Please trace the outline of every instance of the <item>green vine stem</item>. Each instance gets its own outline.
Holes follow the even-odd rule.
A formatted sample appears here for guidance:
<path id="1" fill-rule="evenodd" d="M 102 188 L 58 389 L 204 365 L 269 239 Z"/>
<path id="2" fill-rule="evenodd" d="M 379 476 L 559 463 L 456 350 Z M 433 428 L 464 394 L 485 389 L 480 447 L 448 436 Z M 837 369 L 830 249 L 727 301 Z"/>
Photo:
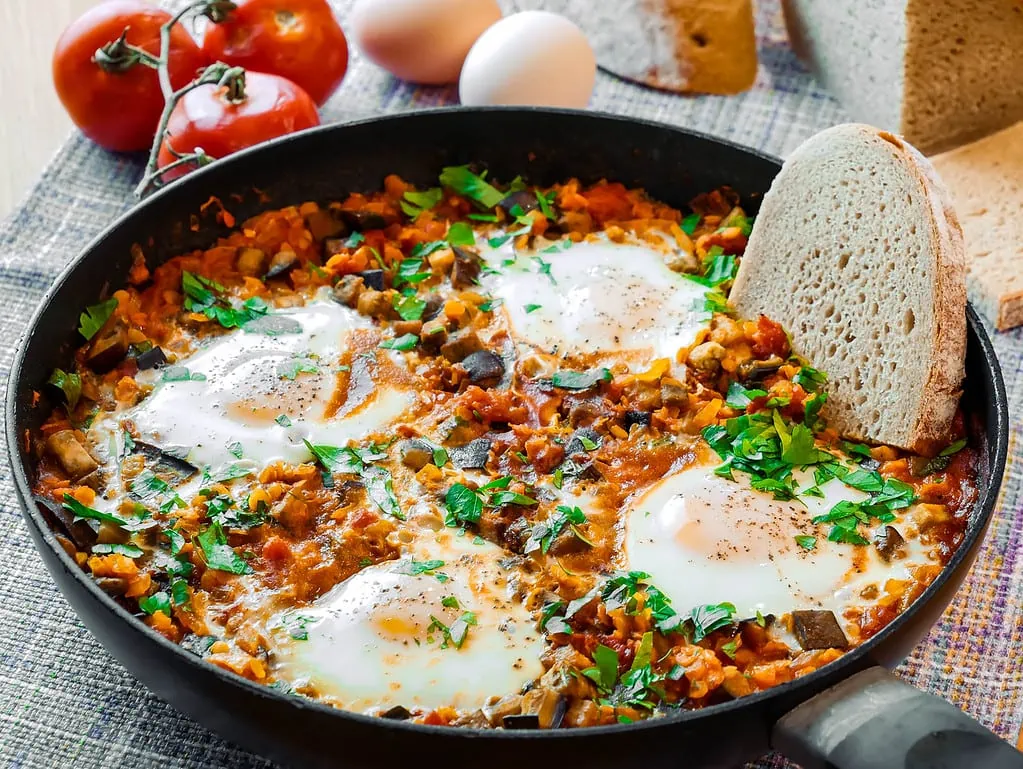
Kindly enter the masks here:
<path id="1" fill-rule="evenodd" d="M 171 17 L 160 29 L 160 52 L 157 56 L 127 42 L 128 29 L 117 39 L 98 49 L 92 58 L 96 65 L 110 72 L 122 72 L 134 66 L 143 65 L 157 70 L 161 91 L 164 97 L 164 107 L 153 141 L 143 177 L 135 190 L 135 196 L 140 199 L 151 189 L 161 185 L 163 174 L 190 163 L 200 167 L 211 163 L 215 159 L 200 148 L 188 154 L 176 154 L 176 159 L 162 169 L 158 168 L 159 151 L 166 136 L 168 123 L 173 110 L 185 95 L 196 88 L 207 85 L 226 88 L 230 99 L 235 102 L 245 99 L 245 73 L 243 69 L 218 62 L 202 70 L 194 80 L 176 91 L 170 81 L 169 66 L 171 35 L 175 26 L 187 17 L 205 16 L 212 23 L 222 22 L 237 6 L 233 0 L 197 0 L 186 5 Z"/>

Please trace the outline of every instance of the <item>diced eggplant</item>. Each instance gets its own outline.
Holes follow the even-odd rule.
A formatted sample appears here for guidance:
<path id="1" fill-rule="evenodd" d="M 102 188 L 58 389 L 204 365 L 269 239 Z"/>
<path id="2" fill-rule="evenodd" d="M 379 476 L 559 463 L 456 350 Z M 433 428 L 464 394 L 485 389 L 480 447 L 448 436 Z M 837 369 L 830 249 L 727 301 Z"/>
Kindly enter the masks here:
<path id="1" fill-rule="evenodd" d="M 401 456 L 403 464 L 413 470 L 418 471 L 428 464 L 433 462 L 434 447 L 428 442 L 422 439 L 417 438 L 413 438 L 403 442 L 400 449 Z"/>
<path id="2" fill-rule="evenodd" d="M 121 362 L 127 354 L 129 347 L 126 328 L 122 323 L 115 321 L 105 327 L 94 337 L 86 354 L 85 362 L 88 367 L 100 374 L 108 372 Z"/>
<path id="3" fill-rule="evenodd" d="M 952 456 L 938 456 L 931 458 L 920 456 L 914 456 L 909 459 L 909 466 L 911 474 L 915 477 L 921 478 L 936 473 L 944 471 L 950 465 L 952 460 Z"/>
<path id="4" fill-rule="evenodd" d="M 46 447 L 51 454 L 57 459 L 61 466 L 71 479 L 76 481 L 96 470 L 99 464 L 77 438 L 73 430 L 65 429 L 52 434 L 47 438 Z"/>
<path id="5" fill-rule="evenodd" d="M 162 348 L 155 346 L 137 355 L 135 359 L 139 370 L 146 370 L 160 367 L 166 364 L 168 360 Z"/>
<path id="6" fill-rule="evenodd" d="M 591 445 L 599 445 L 602 439 L 599 433 L 595 430 L 591 428 L 580 428 L 575 431 L 565 447 L 566 456 L 570 457 L 577 454 L 586 454 L 593 449 L 587 449 L 586 446 Z"/>
<path id="7" fill-rule="evenodd" d="M 550 729 L 559 727 L 564 717 L 567 706 L 566 699 L 556 691 L 539 686 L 523 695 L 522 704 L 522 714 L 535 714 L 538 718 L 539 728 Z"/>
<path id="8" fill-rule="evenodd" d="M 501 538 L 506 548 L 512 552 L 521 554 L 530 535 L 531 526 L 527 518 L 519 517 L 505 528 Z"/>
<path id="9" fill-rule="evenodd" d="M 570 459 L 563 462 L 560 466 L 563 476 L 583 480 L 599 480 L 603 477 L 600 471 L 592 460 L 583 462 L 576 462 Z"/>
<path id="10" fill-rule="evenodd" d="M 651 414 L 647 412 L 642 411 L 628 410 L 624 415 L 624 426 L 627 431 L 634 426 L 646 427 L 650 425 L 651 421 Z"/>
<path id="11" fill-rule="evenodd" d="M 333 288 L 332 292 L 332 296 L 335 301 L 350 307 L 355 307 L 361 294 L 366 288 L 363 280 L 360 276 L 348 274 L 343 276 Z"/>
<path id="12" fill-rule="evenodd" d="M 834 648 L 841 649 L 847 648 L 848 641 L 833 612 L 826 610 L 792 611 L 793 631 L 802 649 L 807 650 L 830 649 Z"/>
<path id="13" fill-rule="evenodd" d="M 381 319 L 387 318 L 393 311 L 390 299 L 387 292 L 368 288 L 358 296 L 356 307 L 359 313 L 365 316 Z"/>
<path id="14" fill-rule="evenodd" d="M 470 355 L 483 349 L 483 344 L 475 331 L 467 330 L 456 335 L 440 346 L 440 351 L 444 358 L 453 363 L 461 362 Z"/>
<path id="15" fill-rule="evenodd" d="M 443 319 L 439 318 L 434 318 L 424 323 L 421 330 L 420 336 L 421 344 L 428 350 L 435 352 L 440 350 L 448 341 L 448 333 Z"/>
<path id="16" fill-rule="evenodd" d="M 739 364 L 737 368 L 737 374 L 740 380 L 747 382 L 760 380 L 771 374 L 777 372 L 784 363 L 783 359 L 776 355 L 772 355 L 768 359 L 762 360 L 756 360 L 750 359 Z"/>
<path id="17" fill-rule="evenodd" d="M 172 474 L 184 480 L 196 473 L 198 468 L 169 450 L 142 441 L 134 440 L 134 453 L 143 455 L 154 473 L 163 474 Z"/>
<path id="18" fill-rule="evenodd" d="M 518 190 L 508 195 L 498 203 L 498 206 L 511 215 L 526 213 L 538 207 L 538 201 L 535 193 L 528 190 Z M 513 213 L 516 206 L 520 209 Z"/>
<path id="19" fill-rule="evenodd" d="M 382 718 L 393 720 L 408 720 L 412 715 L 410 711 L 403 706 L 397 705 L 380 714 Z"/>
<path id="20" fill-rule="evenodd" d="M 885 526 L 875 535 L 874 544 L 880 557 L 886 562 L 890 562 L 895 559 L 901 557 L 905 554 L 905 540 L 897 530 L 891 526 Z"/>
<path id="21" fill-rule="evenodd" d="M 372 269 L 370 270 L 365 270 L 356 274 L 362 278 L 367 287 L 379 291 L 385 291 L 384 271 L 381 269 Z"/>
<path id="22" fill-rule="evenodd" d="M 520 715 L 522 696 L 517 693 L 500 697 L 491 695 L 481 708 L 482 713 L 491 726 L 501 726 L 505 717 Z"/>
<path id="23" fill-rule="evenodd" d="M 328 238 L 333 238 L 345 233 L 346 228 L 344 223 L 336 211 L 321 208 L 305 216 L 305 223 L 311 234 L 316 241 L 323 241 Z"/>
<path id="24" fill-rule="evenodd" d="M 388 217 L 378 212 L 362 209 L 342 209 L 340 212 L 341 219 L 349 228 L 360 232 L 382 229 L 397 220 L 392 217 Z"/>
<path id="25" fill-rule="evenodd" d="M 79 551 L 88 551 L 97 541 L 96 531 L 85 521 L 74 522 L 74 514 L 67 510 L 59 503 L 47 497 L 36 495 L 34 499 L 40 511 L 53 528 L 65 533 Z"/>
<path id="26" fill-rule="evenodd" d="M 453 246 L 452 250 L 455 257 L 450 279 L 453 287 L 457 289 L 469 288 L 477 284 L 478 278 L 482 269 L 483 263 L 479 255 L 472 251 L 459 246 Z"/>
<path id="27" fill-rule="evenodd" d="M 683 385 L 675 380 L 667 379 L 662 379 L 661 386 L 661 399 L 664 406 L 685 408 L 688 404 L 688 392 Z"/>
<path id="28" fill-rule="evenodd" d="M 488 459 L 492 444 L 490 438 L 482 437 L 471 441 L 465 445 L 453 448 L 448 451 L 451 462 L 454 467 L 464 470 L 471 469 L 484 469 Z"/>
<path id="29" fill-rule="evenodd" d="M 587 550 L 591 547 L 585 541 L 581 539 L 570 529 L 566 528 L 554 539 L 549 548 L 549 553 L 554 556 L 559 557 L 563 557 L 567 555 L 577 554 Z"/>
<path id="30" fill-rule="evenodd" d="M 299 261 L 297 254 L 293 251 L 289 249 L 283 249 L 273 256 L 264 278 L 269 279 L 279 277 L 285 274 L 297 265 Z"/>
<path id="31" fill-rule="evenodd" d="M 129 583 L 127 579 L 118 577 L 99 577 L 94 579 L 98 586 L 109 595 L 116 596 L 122 596 L 126 593 Z"/>
<path id="32" fill-rule="evenodd" d="M 395 338 L 410 334 L 419 337 L 421 333 L 423 325 L 422 320 L 410 320 L 406 321 L 393 321 L 392 328 Z"/>
<path id="33" fill-rule="evenodd" d="M 426 305 L 423 312 L 422 320 L 429 321 L 437 317 L 441 312 L 443 308 L 444 302 L 437 294 L 432 294 L 426 300 Z"/>
<path id="34" fill-rule="evenodd" d="M 109 474 L 107 470 L 101 466 L 77 480 L 80 485 L 88 486 L 98 492 L 105 486 L 109 478 Z"/>
<path id="35" fill-rule="evenodd" d="M 505 729 L 513 730 L 540 729 L 540 720 L 538 714 L 518 714 L 516 715 L 507 715 L 503 717 L 502 724 Z"/>
<path id="36" fill-rule="evenodd" d="M 503 377 L 505 372 L 505 367 L 503 359 L 495 353 L 489 350 L 480 350 L 467 356 L 462 360 L 461 365 L 466 371 L 471 382 L 482 387 L 487 388 L 497 385 Z"/>
<path id="37" fill-rule="evenodd" d="M 236 262 L 236 268 L 241 274 L 253 277 L 263 274 L 266 268 L 267 256 L 263 250 L 251 247 L 244 247 L 239 249 Z"/>

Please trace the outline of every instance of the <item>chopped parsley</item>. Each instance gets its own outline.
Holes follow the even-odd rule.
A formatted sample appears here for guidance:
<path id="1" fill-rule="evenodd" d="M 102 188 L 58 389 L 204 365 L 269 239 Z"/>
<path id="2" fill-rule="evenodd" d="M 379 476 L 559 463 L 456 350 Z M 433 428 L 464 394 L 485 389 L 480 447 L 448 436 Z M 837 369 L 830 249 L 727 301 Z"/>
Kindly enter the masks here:
<path id="1" fill-rule="evenodd" d="M 681 229 L 688 235 L 693 235 L 698 227 L 702 217 L 696 213 L 685 216 L 681 223 Z"/>
<path id="2" fill-rule="evenodd" d="M 477 625 L 477 618 L 474 612 L 466 611 L 449 627 L 434 615 L 430 615 L 431 623 L 427 628 L 428 642 L 433 642 L 430 634 L 435 631 L 440 633 L 444 640 L 440 643 L 440 648 L 445 649 L 453 646 L 460 649 L 466 640 L 470 627 Z"/>
<path id="3" fill-rule="evenodd" d="M 472 200 L 486 209 L 492 209 L 505 198 L 505 194 L 495 188 L 480 175 L 475 174 L 470 170 L 468 165 L 442 168 L 439 180 L 442 185 Z"/>
<path id="4" fill-rule="evenodd" d="M 827 383 L 827 374 L 811 367 L 803 365 L 792 378 L 792 382 L 801 386 L 803 390 L 809 393 L 815 393 L 822 389 Z"/>
<path id="5" fill-rule="evenodd" d="M 412 321 L 421 319 L 427 305 L 427 302 L 418 298 L 415 294 L 409 294 L 405 295 L 396 295 L 393 300 L 393 307 L 401 318 L 405 321 Z"/>
<path id="6" fill-rule="evenodd" d="M 413 576 L 423 575 L 435 577 L 442 583 L 447 582 L 450 578 L 444 573 L 437 571 L 445 565 L 445 561 L 434 559 L 423 561 L 419 561 L 412 559 L 398 572 L 406 575 Z"/>
<path id="7" fill-rule="evenodd" d="M 602 382 L 609 382 L 612 378 L 610 370 L 606 368 L 596 368 L 586 372 L 570 371 L 559 371 L 554 373 L 551 380 L 552 385 L 562 389 L 573 390 L 586 390 Z"/>
<path id="8" fill-rule="evenodd" d="M 319 373 L 320 369 L 309 355 L 299 355 L 282 362 L 277 366 L 276 371 L 279 378 L 290 380 L 295 380 L 300 373 L 309 373 L 314 374 Z"/>
<path id="9" fill-rule="evenodd" d="M 466 246 L 475 246 L 475 237 L 473 232 L 471 226 L 463 222 L 453 222 L 449 227 L 447 235 L 447 240 L 451 245 Z"/>
<path id="10" fill-rule="evenodd" d="M 106 522 L 114 524 L 128 531 L 136 531 L 156 524 L 144 514 L 127 518 L 119 514 L 96 510 L 83 504 L 69 494 L 65 494 L 62 506 L 74 514 L 73 522 L 89 520 L 101 523 Z M 137 507 L 145 513 L 139 504 Z"/>
<path id="11" fill-rule="evenodd" d="M 169 595 L 164 591 L 160 591 L 152 595 L 143 597 L 139 599 L 139 607 L 146 615 L 151 615 L 157 612 L 161 612 L 169 617 L 171 614 L 171 600 Z"/>
<path id="12" fill-rule="evenodd" d="M 812 550 L 816 547 L 817 539 L 815 536 L 805 535 L 795 535 L 795 542 L 802 548 L 806 550 Z"/>
<path id="13" fill-rule="evenodd" d="M 56 367 L 47 381 L 48 384 L 60 390 L 63 394 L 66 406 L 69 411 L 73 410 L 79 401 L 81 394 L 81 379 L 79 374 L 66 372 Z"/>
<path id="14" fill-rule="evenodd" d="M 202 314 L 226 328 L 235 328 L 242 327 L 251 321 L 266 315 L 269 309 L 265 301 L 258 297 L 253 297 L 242 303 L 233 302 L 224 296 L 225 287 L 215 281 L 187 271 L 183 271 L 181 282 L 185 308 L 189 311 Z"/>
<path id="15" fill-rule="evenodd" d="M 230 443 L 226 445 L 227 451 L 240 460 L 243 456 L 244 451 L 242 444 L 236 441 Z"/>
<path id="16" fill-rule="evenodd" d="M 443 197 L 443 192 L 441 188 L 437 187 L 421 191 L 409 191 L 403 194 L 403 198 L 400 203 L 402 210 L 410 217 L 414 219 L 425 210 L 431 209 L 440 203 Z"/>
<path id="17" fill-rule="evenodd" d="M 524 304 L 524 309 L 527 314 L 530 314 L 542 308 L 542 305 L 538 304 Z"/>
<path id="18" fill-rule="evenodd" d="M 697 275 L 685 273 L 684 277 L 692 281 L 709 288 L 716 288 L 732 280 L 738 269 L 738 260 L 736 256 L 731 254 L 725 254 L 720 247 L 714 246 L 708 253 L 703 265 L 704 275 Z"/>
<path id="19" fill-rule="evenodd" d="M 276 417 L 274 421 L 279 425 L 283 427 L 292 427 L 292 422 L 287 414 L 281 414 Z"/>
<path id="20" fill-rule="evenodd" d="M 117 298 L 112 298 L 88 307 L 81 313 L 79 326 L 78 330 L 86 340 L 90 340 L 102 328 L 118 306 Z"/>
<path id="21" fill-rule="evenodd" d="M 450 527 L 478 523 L 484 507 L 500 507 L 511 504 L 522 506 L 530 506 L 538 504 L 536 500 L 528 496 L 507 490 L 512 480 L 511 476 L 505 476 L 492 480 L 475 491 L 461 483 L 455 483 L 448 490 L 445 496 L 445 524 Z"/>
<path id="22" fill-rule="evenodd" d="M 380 343 L 379 347 L 387 349 L 392 349 L 400 351 L 408 351 L 413 349 L 419 342 L 419 337 L 414 334 L 408 333 L 399 337 L 386 340 Z"/>
<path id="23" fill-rule="evenodd" d="M 137 558 L 143 556 L 143 550 L 133 544 L 99 543 L 92 546 L 92 553 L 98 555 L 114 554 L 123 555 L 132 558 Z"/>
<path id="24" fill-rule="evenodd" d="M 537 265 L 539 273 L 546 276 L 550 280 L 551 284 L 556 286 L 557 282 L 551 272 L 551 263 L 538 256 L 533 256 L 533 260 Z"/>
<path id="25" fill-rule="evenodd" d="M 428 269 L 424 269 L 424 262 L 423 258 L 428 252 L 416 252 L 424 244 L 419 244 L 412 251 L 413 256 L 402 260 L 399 265 L 394 280 L 394 286 L 397 288 L 407 283 L 412 284 L 418 283 L 431 277 L 432 273 Z M 443 242 L 440 242 L 439 247 L 443 247 Z"/>
<path id="26" fill-rule="evenodd" d="M 162 369 L 161 381 L 168 382 L 197 381 L 206 381 L 206 375 L 200 372 L 192 372 L 185 366 L 176 365 L 174 366 L 167 366 Z"/>
<path id="27" fill-rule="evenodd" d="M 560 504 L 545 521 L 534 524 L 529 537 L 525 544 L 523 552 L 527 554 L 539 550 L 546 555 L 555 540 L 567 527 L 579 540 L 592 547 L 593 543 L 584 535 L 579 527 L 587 522 L 586 514 L 577 506 L 571 507 Z"/>
<path id="28" fill-rule="evenodd" d="M 219 521 L 213 520 L 207 528 L 199 533 L 194 539 L 209 568 L 234 574 L 246 574 L 251 573 L 252 569 L 246 561 L 228 544 L 225 532 Z"/>
<path id="29" fill-rule="evenodd" d="M 725 403 L 731 408 L 739 410 L 745 410 L 754 398 L 766 396 L 767 392 L 765 390 L 757 388 L 747 388 L 737 381 L 732 381 L 727 391 Z"/>
<path id="30" fill-rule="evenodd" d="M 393 478 L 387 469 L 370 463 L 386 457 L 386 453 L 375 446 L 365 449 L 324 445 L 313 445 L 308 440 L 304 440 L 305 445 L 318 463 L 329 473 L 338 473 L 351 474 L 360 476 L 368 496 L 383 512 L 400 520 L 405 520 L 393 488 Z"/>

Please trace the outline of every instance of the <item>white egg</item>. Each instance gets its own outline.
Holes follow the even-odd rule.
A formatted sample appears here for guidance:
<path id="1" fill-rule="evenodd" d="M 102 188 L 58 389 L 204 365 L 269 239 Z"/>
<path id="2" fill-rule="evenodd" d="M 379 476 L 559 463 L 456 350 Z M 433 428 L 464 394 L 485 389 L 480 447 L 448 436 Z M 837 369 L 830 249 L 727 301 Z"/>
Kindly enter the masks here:
<path id="1" fill-rule="evenodd" d="M 585 241 L 554 253 L 513 252 L 508 244 L 482 254 L 495 272 L 483 278 L 483 286 L 490 294 L 502 300 L 501 312 L 507 317 L 512 335 L 546 353 L 562 355 L 597 353 L 607 360 L 630 360 L 649 363 L 650 359 L 674 358 L 680 348 L 692 345 L 697 333 L 710 319 L 704 308 L 706 288 L 670 270 L 664 263 L 664 254 L 650 246 L 617 244 L 606 241 Z"/>
<path id="2" fill-rule="evenodd" d="M 354 43 L 370 60 L 402 79 L 423 84 L 442 85 L 456 82 L 467 54 L 474 43 L 485 30 L 501 18 L 501 10 L 495 0 L 357 0 L 348 19 L 347 28 Z"/>
<path id="3" fill-rule="evenodd" d="M 828 541 L 827 526 L 812 525 L 811 519 L 830 510 L 839 500 L 861 501 L 868 496 L 833 479 L 820 487 L 826 498 L 800 497 L 805 503 L 777 501 L 769 494 L 749 488 L 748 477 L 736 472 L 737 482 L 713 474 L 714 463 L 692 466 L 663 479 L 631 503 L 627 517 L 626 556 L 628 568 L 649 573 L 653 583 L 670 597 L 680 614 L 698 605 L 726 602 L 734 604 L 740 617 L 754 617 L 756 612 L 781 614 L 798 609 L 831 609 L 840 619 L 845 608 L 869 604 L 859 593 L 870 584 L 882 586 L 887 579 L 909 579 L 911 567 L 933 562 L 918 541 L 907 542 L 907 557 L 889 564 L 882 561 L 874 548 Z M 817 537 L 813 549 L 804 549 L 794 538 L 803 534 Z"/>
<path id="4" fill-rule="evenodd" d="M 583 32 L 567 18 L 547 11 L 524 11 L 504 18 L 485 31 L 471 48 L 465 60 L 459 81 L 459 91 L 462 104 L 470 106 L 495 105 L 524 105 L 583 108 L 587 106 L 595 83 L 596 63 L 593 51 Z"/>
<path id="5" fill-rule="evenodd" d="M 387 426 L 413 402 L 412 392 L 395 384 L 395 377 L 385 378 L 378 372 L 392 360 L 380 350 L 377 363 L 357 355 L 352 359 L 348 397 L 333 414 L 330 404 L 337 385 L 339 357 L 356 330 L 373 328 L 369 320 L 335 302 L 318 300 L 305 306 L 280 310 L 274 314 L 298 322 L 302 332 L 271 336 L 239 330 L 214 338 L 207 346 L 176 363 L 192 377 L 181 381 L 164 381 L 166 370 L 148 375 L 157 381 L 153 393 L 123 416 L 135 422 L 141 440 L 165 447 L 186 447 L 188 460 L 198 466 L 210 466 L 213 471 L 238 462 L 238 445 L 245 459 L 253 461 L 260 467 L 279 459 L 295 462 L 310 461 L 304 438 L 315 444 L 341 445 Z"/>
<path id="6" fill-rule="evenodd" d="M 545 672 L 540 660 L 543 644 L 535 619 L 511 594 L 510 575 L 497 562 L 507 554 L 496 545 L 448 530 L 424 533 L 402 559 L 365 568 L 307 607 L 279 615 L 274 670 L 278 676 L 297 685 L 309 684 L 347 709 L 357 710 L 392 706 L 478 708 L 492 694 L 514 692 Z"/>

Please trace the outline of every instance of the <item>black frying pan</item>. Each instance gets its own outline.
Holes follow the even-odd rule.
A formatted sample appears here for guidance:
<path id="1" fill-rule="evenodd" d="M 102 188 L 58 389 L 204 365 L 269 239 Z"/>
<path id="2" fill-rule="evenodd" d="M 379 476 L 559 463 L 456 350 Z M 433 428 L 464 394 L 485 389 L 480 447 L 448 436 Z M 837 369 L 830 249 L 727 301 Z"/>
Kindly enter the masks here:
<path id="1" fill-rule="evenodd" d="M 318 128 L 224 160 L 175 184 L 135 208 L 92 243 L 58 278 L 30 323 L 12 369 L 5 414 L 12 472 L 33 540 L 62 591 L 87 626 L 131 673 L 182 711 L 241 745 L 284 763 L 305 767 L 372 767 L 423 764 L 522 768 L 542 765 L 600 767 L 695 767 L 736 765 L 775 747 L 808 767 L 855 769 L 964 767 L 1023 768 L 1023 756 L 946 702 L 903 684 L 887 673 L 920 641 L 951 600 L 974 559 L 993 511 L 1006 460 L 1008 419 L 1005 391 L 995 355 L 978 317 L 970 309 L 967 377 L 963 398 L 971 444 L 980 451 L 980 494 L 966 538 L 942 574 L 912 607 L 871 640 L 815 673 L 764 692 L 707 709 L 625 726 L 553 731 L 483 731 L 422 726 L 356 715 L 277 693 L 213 666 L 159 636 L 112 601 L 61 549 L 31 495 L 32 466 L 23 437 L 48 414 L 49 404 L 33 408 L 31 394 L 57 365 L 66 365 L 79 340 L 75 330 L 80 309 L 122 285 L 130 265 L 132 244 L 141 243 L 151 266 L 190 249 L 208 246 L 224 229 L 202 204 L 217 195 L 240 221 L 260 210 L 306 201 L 344 198 L 347 192 L 377 189 L 388 172 L 429 187 L 443 165 L 483 162 L 499 180 L 521 174 L 541 185 L 574 176 L 589 182 L 603 177 L 646 188 L 654 197 L 680 207 L 697 194 L 728 183 L 742 194 L 752 212 L 780 168 L 778 161 L 745 148 L 667 126 L 606 115 L 530 109 L 447 109 Z"/>

